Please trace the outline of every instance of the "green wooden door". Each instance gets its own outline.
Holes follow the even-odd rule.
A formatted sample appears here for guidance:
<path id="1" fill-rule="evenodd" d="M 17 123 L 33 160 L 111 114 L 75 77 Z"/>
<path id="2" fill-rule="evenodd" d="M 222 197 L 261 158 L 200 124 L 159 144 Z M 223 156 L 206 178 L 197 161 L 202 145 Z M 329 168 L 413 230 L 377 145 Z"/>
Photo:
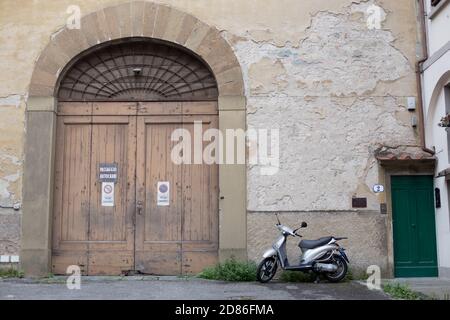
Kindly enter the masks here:
<path id="1" fill-rule="evenodd" d="M 433 277 L 438 276 L 436 242 L 433 180 L 433 176 L 393 176 L 391 181 L 392 195 L 393 219 L 394 245 L 395 277 Z"/>

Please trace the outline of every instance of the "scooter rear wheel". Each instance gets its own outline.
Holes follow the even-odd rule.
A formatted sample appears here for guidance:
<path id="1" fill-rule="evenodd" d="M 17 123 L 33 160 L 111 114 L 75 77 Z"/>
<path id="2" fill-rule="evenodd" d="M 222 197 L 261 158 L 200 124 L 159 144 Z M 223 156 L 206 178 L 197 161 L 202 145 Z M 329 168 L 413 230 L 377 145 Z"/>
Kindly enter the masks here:
<path id="1" fill-rule="evenodd" d="M 276 273 L 278 265 L 277 260 L 276 258 L 272 257 L 268 258 L 265 258 L 259 265 L 257 269 L 257 280 L 262 283 L 266 283 L 273 279 Z"/>
<path id="2" fill-rule="evenodd" d="M 334 255 L 332 258 L 332 262 L 339 268 L 333 273 L 325 273 L 324 275 L 327 280 L 331 282 L 336 283 L 342 281 L 345 277 L 347 273 L 348 269 L 348 267 L 347 263 L 343 257 L 339 255 Z"/>

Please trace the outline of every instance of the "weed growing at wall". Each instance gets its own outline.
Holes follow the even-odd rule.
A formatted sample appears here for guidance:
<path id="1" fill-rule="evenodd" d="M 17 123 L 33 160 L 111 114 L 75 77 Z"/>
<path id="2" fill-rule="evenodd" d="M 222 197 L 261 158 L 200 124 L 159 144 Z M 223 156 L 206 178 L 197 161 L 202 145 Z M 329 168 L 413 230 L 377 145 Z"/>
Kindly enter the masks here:
<path id="1" fill-rule="evenodd" d="M 388 294 L 395 299 L 408 300 L 420 300 L 421 296 L 416 292 L 410 289 L 407 285 L 403 285 L 398 283 L 392 284 L 391 285 L 390 283 L 383 286 L 383 290 Z"/>
<path id="2" fill-rule="evenodd" d="M 314 282 L 317 276 L 313 273 L 308 273 L 289 271 L 283 271 L 281 275 L 280 276 L 280 280 L 284 282 L 290 282 L 305 283 Z"/>
<path id="3" fill-rule="evenodd" d="M 0 277 L 1 279 L 6 278 L 22 278 L 24 277 L 24 273 L 22 271 L 14 269 L 10 268 L 12 269 L 0 269 Z"/>
<path id="4" fill-rule="evenodd" d="M 256 275 L 257 267 L 256 263 L 249 261 L 244 262 L 238 261 L 234 258 L 232 258 L 222 263 L 220 263 L 213 267 L 204 269 L 197 277 L 210 280 L 236 281 L 243 282 L 256 281 Z"/>

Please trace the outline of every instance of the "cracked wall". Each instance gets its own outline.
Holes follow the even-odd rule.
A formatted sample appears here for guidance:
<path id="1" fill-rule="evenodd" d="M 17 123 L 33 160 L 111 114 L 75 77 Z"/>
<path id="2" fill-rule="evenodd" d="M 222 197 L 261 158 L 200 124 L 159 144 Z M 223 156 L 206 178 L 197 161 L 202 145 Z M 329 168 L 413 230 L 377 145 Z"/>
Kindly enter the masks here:
<path id="1" fill-rule="evenodd" d="M 248 95 L 248 126 L 253 127 L 281 128 L 280 153 L 281 157 L 279 174 L 271 177 L 258 175 L 258 166 L 251 167 L 248 175 L 249 181 L 248 202 L 250 211 L 273 211 L 350 210 L 352 196 L 369 196 L 369 209 L 379 210 L 379 203 L 376 196 L 370 192 L 371 186 L 377 182 L 378 174 L 374 151 L 379 145 L 418 145 L 416 132 L 411 126 L 411 112 L 407 111 L 405 103 L 408 96 L 416 96 L 414 74 L 414 34 L 409 35 L 410 49 L 404 52 L 394 45 L 398 40 L 390 28 L 372 29 L 367 28 L 367 8 L 377 2 L 369 1 L 344 6 L 340 12 L 320 11 L 311 17 L 311 21 L 298 42 L 280 47 L 270 43 L 242 39 L 236 40 L 236 51 L 243 65 Z M 383 24 L 402 12 L 381 9 L 380 16 Z"/>
<path id="2" fill-rule="evenodd" d="M 416 149 L 420 148 L 417 132 L 411 125 L 411 119 L 414 114 L 406 109 L 407 96 L 416 97 L 414 65 L 415 61 L 415 33 L 396 33 L 395 21 L 405 10 L 386 6 L 380 12 L 382 29 L 368 29 L 367 24 L 367 7 L 382 2 L 368 1 L 344 6 L 339 10 L 320 10 L 311 16 L 310 23 L 297 41 L 291 41 L 281 46 L 272 41 L 240 38 L 234 39 L 236 52 L 242 64 L 248 98 L 248 127 L 280 129 L 280 170 L 275 176 L 261 176 L 259 166 L 250 166 L 248 172 L 248 228 L 249 258 L 257 260 L 265 248 L 270 247 L 271 238 L 263 235 L 267 230 L 274 229 L 274 217 L 268 213 L 281 211 L 283 220 L 295 226 L 305 219 L 311 226 L 304 234 L 310 238 L 332 234 L 350 236 L 349 255 L 355 257 L 353 267 L 362 271 L 372 264 L 378 264 L 385 275 L 389 275 L 386 226 L 389 221 L 380 212 L 380 198 L 371 191 L 373 185 L 379 183 L 379 167 L 374 154 L 382 145 Z M 359 211 L 353 210 L 351 200 L 354 196 L 368 198 L 368 209 Z M 409 29 L 414 31 L 414 8 L 409 8 Z M 295 243 L 289 249 L 291 257 L 295 258 Z"/>
<path id="3" fill-rule="evenodd" d="M 248 167 L 248 236 L 249 258 L 256 259 L 265 246 L 258 239 L 263 238 L 266 231 L 273 228 L 273 217 L 266 212 L 281 211 L 292 222 L 306 218 L 312 227 L 310 237 L 322 236 L 328 230 L 324 224 L 329 214 L 337 214 L 341 225 L 357 224 L 352 230 L 357 240 L 365 233 L 371 235 L 369 239 L 349 243 L 351 254 L 362 251 L 383 265 L 385 252 L 385 218 L 379 214 L 379 201 L 369 188 L 378 181 L 378 167 L 373 154 L 381 145 L 398 146 L 418 146 L 417 134 L 410 124 L 412 113 L 406 110 L 406 97 L 417 96 L 414 69 L 416 54 L 416 25 L 414 3 L 408 0 L 390 1 L 318 0 L 161 0 L 156 2 L 170 5 L 218 28 L 234 49 L 243 70 L 247 100 L 247 123 L 250 128 L 280 128 L 280 170 L 276 176 L 260 176 L 258 166 Z M 23 146 L 24 112 L 31 75 L 36 61 L 52 35 L 62 28 L 68 16 L 66 10 L 69 5 L 79 5 L 82 15 L 110 6 L 129 1 L 115 0 L 90 1 L 86 0 L 27 1 L 18 9 L 15 0 L 3 0 L 0 5 L 0 84 L 0 206 L 9 207 L 21 201 L 22 150 Z M 18 251 L 18 236 L 5 234 L 18 227 L 20 213 L 9 209 L 0 209 L 0 235 L 13 239 L 14 246 Z M 373 5 L 381 6 L 381 29 L 368 29 L 367 24 L 367 9 Z M 354 212 L 351 207 L 352 196 L 367 196 L 369 208 L 364 212 Z"/>

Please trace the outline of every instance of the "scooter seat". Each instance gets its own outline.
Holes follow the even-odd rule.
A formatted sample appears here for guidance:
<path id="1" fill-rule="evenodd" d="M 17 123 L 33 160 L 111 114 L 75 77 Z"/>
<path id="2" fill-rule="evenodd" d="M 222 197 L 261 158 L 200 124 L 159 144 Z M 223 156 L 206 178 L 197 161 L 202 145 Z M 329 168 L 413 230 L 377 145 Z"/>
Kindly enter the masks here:
<path id="1" fill-rule="evenodd" d="M 316 240 L 303 240 L 299 243 L 299 247 L 302 248 L 309 249 L 313 249 L 318 247 L 323 246 L 327 244 L 331 241 L 333 237 L 326 237 Z"/>

